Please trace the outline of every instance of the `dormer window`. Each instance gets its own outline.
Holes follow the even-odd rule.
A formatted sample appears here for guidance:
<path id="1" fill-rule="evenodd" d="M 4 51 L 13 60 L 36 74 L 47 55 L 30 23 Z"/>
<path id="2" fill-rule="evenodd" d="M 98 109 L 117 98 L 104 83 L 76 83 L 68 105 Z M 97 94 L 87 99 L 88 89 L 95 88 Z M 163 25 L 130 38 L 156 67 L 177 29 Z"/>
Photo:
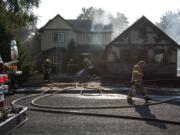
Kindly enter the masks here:
<path id="1" fill-rule="evenodd" d="M 56 42 L 64 42 L 64 32 L 53 32 L 53 41 Z"/>

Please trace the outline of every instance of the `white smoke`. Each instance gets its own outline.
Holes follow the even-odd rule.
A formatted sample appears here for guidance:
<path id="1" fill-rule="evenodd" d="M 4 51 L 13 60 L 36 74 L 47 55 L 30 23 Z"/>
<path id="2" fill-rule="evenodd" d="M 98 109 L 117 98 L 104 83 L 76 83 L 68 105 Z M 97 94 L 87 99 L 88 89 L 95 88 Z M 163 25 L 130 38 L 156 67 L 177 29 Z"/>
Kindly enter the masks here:
<path id="1" fill-rule="evenodd" d="M 112 30 L 111 28 L 107 29 L 106 28 L 107 26 L 112 24 L 112 16 L 109 12 L 101 11 L 103 10 L 98 10 L 94 12 L 92 23 L 91 30 L 93 32 L 95 32 L 91 40 L 92 44 L 95 44 L 102 45 L 106 42 L 104 42 L 105 40 L 103 36 L 103 33 L 101 33 L 105 31 L 107 32 L 111 32 Z"/>
<path id="2" fill-rule="evenodd" d="M 93 17 L 93 21 L 92 21 L 94 25 L 100 24 L 103 25 L 110 25 L 112 22 L 112 15 L 108 12 L 100 12 L 102 13 L 98 12 L 95 12 Z"/>
<path id="3" fill-rule="evenodd" d="M 102 11 L 96 10 L 98 11 L 95 11 L 92 22 L 92 29 L 91 29 L 92 31 L 101 32 L 105 31 L 108 32 L 112 32 L 111 36 L 111 40 L 112 40 L 124 31 L 124 29 L 128 27 L 128 21 L 124 19 L 126 18 L 124 14 L 119 13 L 118 12 L 116 17 L 115 17 L 109 12 L 107 12 L 103 10 Z M 99 36 L 94 39 L 94 38 L 92 39 L 94 43 L 102 44 L 104 39 L 103 38 Z"/>
<path id="4" fill-rule="evenodd" d="M 166 13 L 166 16 L 164 16 L 167 24 L 164 31 L 173 39 L 177 42 L 180 43 L 180 14 L 178 13 L 176 13 L 169 11 Z"/>

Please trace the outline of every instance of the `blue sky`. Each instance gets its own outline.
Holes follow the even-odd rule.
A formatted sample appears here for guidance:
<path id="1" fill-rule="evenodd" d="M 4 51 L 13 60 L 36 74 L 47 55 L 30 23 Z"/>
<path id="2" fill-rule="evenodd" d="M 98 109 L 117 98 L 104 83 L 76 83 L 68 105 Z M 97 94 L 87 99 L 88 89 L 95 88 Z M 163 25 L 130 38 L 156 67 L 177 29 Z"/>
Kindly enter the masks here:
<path id="1" fill-rule="evenodd" d="M 97 8 L 101 8 L 113 14 L 114 16 L 117 12 L 124 13 L 128 19 L 130 23 L 131 24 L 143 15 L 144 15 L 153 22 L 157 22 L 161 19 L 160 18 L 166 11 L 170 10 L 175 11 L 180 10 L 180 0 L 41 0 L 41 3 L 39 8 L 34 10 L 34 13 L 38 15 L 39 16 L 38 25 L 37 23 L 38 28 L 42 27 L 48 20 L 52 18 L 56 15 L 59 14 L 66 19 L 74 19 L 81 13 L 81 9 L 84 7 L 88 8 L 88 7 L 92 6 Z"/>

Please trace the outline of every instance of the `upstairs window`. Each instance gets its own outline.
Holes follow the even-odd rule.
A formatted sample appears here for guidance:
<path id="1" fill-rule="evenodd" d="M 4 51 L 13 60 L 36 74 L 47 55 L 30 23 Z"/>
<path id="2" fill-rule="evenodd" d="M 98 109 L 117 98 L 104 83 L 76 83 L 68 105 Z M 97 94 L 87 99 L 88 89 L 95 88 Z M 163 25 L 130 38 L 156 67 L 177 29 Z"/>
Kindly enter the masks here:
<path id="1" fill-rule="evenodd" d="M 64 33 L 62 32 L 53 32 L 53 41 L 56 42 L 64 42 Z"/>

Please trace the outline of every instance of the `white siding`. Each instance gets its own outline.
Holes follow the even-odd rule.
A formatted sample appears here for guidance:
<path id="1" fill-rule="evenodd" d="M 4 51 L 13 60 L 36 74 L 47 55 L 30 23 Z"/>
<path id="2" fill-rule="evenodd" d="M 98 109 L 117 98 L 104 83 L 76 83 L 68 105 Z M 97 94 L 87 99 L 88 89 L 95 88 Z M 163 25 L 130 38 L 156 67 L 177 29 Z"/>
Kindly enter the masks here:
<path id="1" fill-rule="evenodd" d="M 41 49 L 42 51 L 55 47 L 67 47 L 71 40 L 74 39 L 75 39 L 75 33 L 71 30 L 46 30 L 48 31 L 44 31 L 41 36 Z M 59 32 L 64 33 L 64 42 L 55 42 L 53 39 L 53 33 L 55 32 Z"/>

